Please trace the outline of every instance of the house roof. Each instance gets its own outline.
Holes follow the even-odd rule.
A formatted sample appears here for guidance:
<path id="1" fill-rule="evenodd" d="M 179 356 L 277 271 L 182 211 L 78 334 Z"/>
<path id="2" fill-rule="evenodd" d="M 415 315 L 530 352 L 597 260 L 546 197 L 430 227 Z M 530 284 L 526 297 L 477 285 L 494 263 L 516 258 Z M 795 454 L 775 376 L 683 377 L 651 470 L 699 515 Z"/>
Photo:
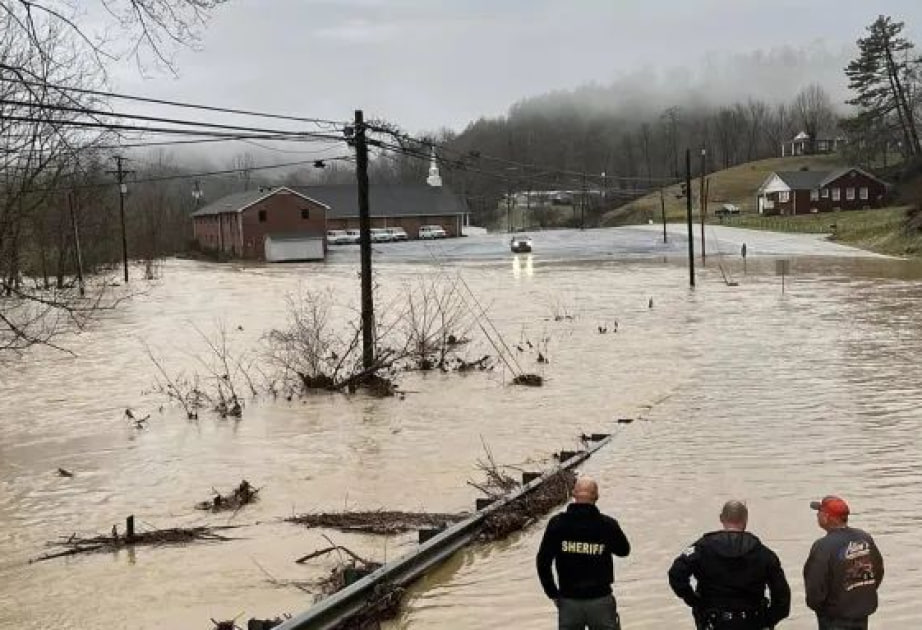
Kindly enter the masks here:
<path id="1" fill-rule="evenodd" d="M 398 184 L 374 184 L 369 187 L 370 216 L 390 216 L 394 217 L 443 215 L 462 215 L 469 211 L 465 201 L 446 187 L 436 187 L 419 184 L 404 185 Z M 358 196 L 357 185 L 342 185 L 299 186 L 292 189 L 298 192 L 326 204 L 330 209 L 327 214 L 328 218 L 358 217 Z"/>
<path id="2" fill-rule="evenodd" d="M 820 183 L 821 187 L 830 183 L 853 171 L 860 173 L 880 183 L 885 186 L 890 186 L 887 182 L 860 168 L 852 166 L 853 167 L 846 167 L 830 172 L 826 178 Z"/>
<path id="3" fill-rule="evenodd" d="M 811 190 L 819 187 L 826 178 L 830 175 L 830 171 L 781 171 L 774 173 L 792 190 L 803 190 L 807 189 Z"/>
<path id="4" fill-rule="evenodd" d="M 776 176 L 791 190 L 812 190 L 822 188 L 828 185 L 853 171 L 858 172 L 881 183 L 885 186 L 890 186 L 887 182 L 860 168 L 852 166 L 842 168 L 832 171 L 777 171 L 772 173 L 758 189 L 761 193 Z"/>
<path id="5" fill-rule="evenodd" d="M 227 213 L 239 213 L 262 200 L 284 190 L 298 195 L 310 201 L 326 206 L 323 202 L 313 198 L 291 187 L 279 187 L 268 190 L 264 188 L 231 194 L 221 198 L 203 207 L 192 213 L 193 217 L 200 216 L 215 215 Z"/>

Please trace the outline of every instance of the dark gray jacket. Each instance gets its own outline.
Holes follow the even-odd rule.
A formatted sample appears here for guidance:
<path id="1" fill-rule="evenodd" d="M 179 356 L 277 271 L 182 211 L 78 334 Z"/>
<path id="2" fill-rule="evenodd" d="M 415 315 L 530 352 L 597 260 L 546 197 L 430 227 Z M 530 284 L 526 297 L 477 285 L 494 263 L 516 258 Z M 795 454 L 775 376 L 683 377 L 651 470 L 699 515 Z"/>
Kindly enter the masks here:
<path id="1" fill-rule="evenodd" d="M 834 619 L 865 619 L 876 611 L 878 603 L 877 590 L 884 577 L 884 567 L 881 555 L 872 537 L 860 529 L 845 527 L 829 531 L 825 536 L 814 543 L 804 567 L 804 577 L 807 605 L 820 617 Z"/>

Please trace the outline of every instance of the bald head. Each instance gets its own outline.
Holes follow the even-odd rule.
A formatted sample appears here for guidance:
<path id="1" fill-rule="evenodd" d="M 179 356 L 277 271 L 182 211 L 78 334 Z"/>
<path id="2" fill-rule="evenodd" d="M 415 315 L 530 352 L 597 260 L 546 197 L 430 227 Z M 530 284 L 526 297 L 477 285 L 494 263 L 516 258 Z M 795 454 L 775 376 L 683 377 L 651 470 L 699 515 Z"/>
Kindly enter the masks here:
<path id="1" fill-rule="evenodd" d="M 584 503 L 595 504 L 599 496 L 598 485 L 595 480 L 587 476 L 583 476 L 577 479 L 572 492 L 574 502 L 579 503 Z"/>
<path id="2" fill-rule="evenodd" d="M 720 520 L 725 530 L 737 530 L 742 531 L 746 529 L 748 521 L 748 509 L 744 502 L 736 500 L 730 500 L 725 503 L 720 514 Z"/>

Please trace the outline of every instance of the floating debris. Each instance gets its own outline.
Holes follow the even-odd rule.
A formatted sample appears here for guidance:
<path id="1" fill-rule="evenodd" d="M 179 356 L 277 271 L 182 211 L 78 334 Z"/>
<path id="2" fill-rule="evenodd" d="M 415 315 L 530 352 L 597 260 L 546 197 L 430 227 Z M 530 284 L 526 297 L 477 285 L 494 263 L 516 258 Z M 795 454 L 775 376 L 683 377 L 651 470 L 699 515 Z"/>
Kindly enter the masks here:
<path id="1" fill-rule="evenodd" d="M 362 608 L 356 613 L 335 626 L 331 630 L 378 630 L 381 626 L 381 622 L 395 618 L 398 614 L 405 589 L 389 584 L 378 584 Z"/>
<path id="2" fill-rule="evenodd" d="M 312 527 L 330 528 L 345 532 L 357 532 L 386 535 L 402 533 L 420 528 L 439 527 L 460 521 L 467 517 L 468 514 L 424 513 L 379 510 L 381 511 L 350 511 L 334 513 L 303 514 L 286 518 L 286 522 Z"/>
<path id="3" fill-rule="evenodd" d="M 200 510 L 208 510 L 213 512 L 234 510 L 235 511 L 246 505 L 256 501 L 261 488 L 255 488 L 246 480 L 242 480 L 240 484 L 230 493 L 226 495 L 222 495 L 214 489 L 212 489 L 215 495 L 212 499 L 198 503 L 195 507 Z"/>
<path id="4" fill-rule="evenodd" d="M 543 379 L 540 375 L 523 373 L 518 375 L 512 380 L 512 384 L 517 385 L 521 385 L 533 387 L 539 387 L 543 385 Z"/>
<path id="5" fill-rule="evenodd" d="M 29 562 L 37 562 L 62 557 L 87 553 L 117 551 L 123 548 L 139 546 L 181 545 L 196 542 L 221 542 L 233 540 L 215 532 L 219 530 L 235 529 L 241 526 L 232 525 L 228 526 L 181 528 L 173 528 L 137 533 L 132 533 L 120 536 L 115 525 L 110 536 L 80 537 L 75 534 L 47 544 L 51 547 L 64 547 L 64 550 L 52 552 L 41 556 Z"/>
<path id="6" fill-rule="evenodd" d="M 561 469 L 529 493 L 490 513 L 484 520 L 480 536 L 483 541 L 493 541 L 502 539 L 514 532 L 524 529 L 538 520 L 556 507 L 566 502 L 569 498 L 577 475 L 569 469 Z"/>
<path id="7" fill-rule="evenodd" d="M 63 468 L 58 467 L 60 468 L 57 468 L 57 472 L 58 476 L 67 478 L 71 478 L 75 475 L 73 473 Z"/>

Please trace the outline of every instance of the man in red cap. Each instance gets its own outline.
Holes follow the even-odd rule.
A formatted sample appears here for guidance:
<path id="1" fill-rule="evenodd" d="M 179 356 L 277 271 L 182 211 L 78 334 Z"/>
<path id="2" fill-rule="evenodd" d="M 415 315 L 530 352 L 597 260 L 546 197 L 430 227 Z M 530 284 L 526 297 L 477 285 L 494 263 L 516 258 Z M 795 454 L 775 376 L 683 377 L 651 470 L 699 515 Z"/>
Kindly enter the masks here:
<path id="1" fill-rule="evenodd" d="M 877 591 L 884 575 L 884 567 L 881 555 L 872 537 L 862 530 L 848 526 L 849 505 L 838 496 L 826 496 L 820 501 L 811 502 L 811 508 L 817 511 L 817 524 L 828 533 L 814 543 L 804 567 L 804 578 L 807 604 L 817 615 L 819 630 L 866 630 L 868 626 L 868 617 L 877 610 L 878 602 Z"/>

